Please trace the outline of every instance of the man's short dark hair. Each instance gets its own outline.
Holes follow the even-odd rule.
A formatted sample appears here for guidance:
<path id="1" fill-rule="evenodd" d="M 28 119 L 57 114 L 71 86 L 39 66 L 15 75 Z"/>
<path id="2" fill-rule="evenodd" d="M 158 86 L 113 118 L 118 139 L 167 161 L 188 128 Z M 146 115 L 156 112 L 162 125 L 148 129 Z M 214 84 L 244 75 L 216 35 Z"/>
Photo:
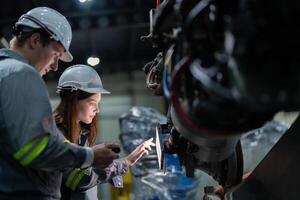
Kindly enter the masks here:
<path id="1" fill-rule="evenodd" d="M 19 46 L 23 46 L 26 40 L 30 37 L 35 33 L 39 33 L 40 35 L 41 42 L 43 46 L 44 47 L 48 45 L 52 39 L 50 37 L 49 33 L 48 33 L 43 29 L 40 28 L 38 29 L 33 28 L 25 26 L 20 26 L 20 25 L 16 27 L 14 25 L 13 30 L 13 34 L 16 38 L 17 44 Z"/>

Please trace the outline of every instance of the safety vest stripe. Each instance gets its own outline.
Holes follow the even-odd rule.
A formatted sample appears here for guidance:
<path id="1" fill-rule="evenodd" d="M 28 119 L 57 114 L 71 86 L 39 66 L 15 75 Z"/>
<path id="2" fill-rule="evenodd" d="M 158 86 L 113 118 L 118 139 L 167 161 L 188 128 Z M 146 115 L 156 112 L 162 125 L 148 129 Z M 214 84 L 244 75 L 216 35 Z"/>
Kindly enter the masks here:
<path id="1" fill-rule="evenodd" d="M 85 170 L 81 170 L 79 174 L 71 188 L 74 192 L 75 190 L 85 174 L 86 174 L 88 169 L 83 169 Z"/>
<path id="2" fill-rule="evenodd" d="M 65 138 L 64 143 L 72 143 L 67 139 L 66 140 Z"/>
<path id="3" fill-rule="evenodd" d="M 77 168 L 73 170 L 72 170 L 69 174 L 66 181 L 66 186 L 70 188 L 71 188 L 72 184 L 74 181 L 75 176 L 79 174 L 80 170 L 81 169 Z"/>
<path id="4" fill-rule="evenodd" d="M 38 146 L 41 141 L 42 141 L 43 137 L 39 137 L 33 140 L 34 142 L 30 149 L 27 150 L 18 160 L 20 161 L 24 159 Z"/>
<path id="5" fill-rule="evenodd" d="M 35 139 L 31 141 L 24 146 L 24 147 L 14 154 L 14 158 L 18 160 L 31 149 L 34 144 L 37 140 Z"/>
<path id="6" fill-rule="evenodd" d="M 20 161 L 20 163 L 24 166 L 28 166 L 35 158 L 39 156 L 41 152 L 45 149 L 47 145 L 49 140 L 49 136 L 45 136 L 39 144 L 32 150 L 28 156 Z"/>
<path id="7" fill-rule="evenodd" d="M 17 152 L 14 154 L 14 158 L 18 160 L 23 166 L 27 166 L 28 165 L 43 151 L 47 144 L 49 139 L 49 136 L 44 136 L 46 137 L 40 138 L 41 137 L 34 139 L 28 143 L 22 148 Z"/>

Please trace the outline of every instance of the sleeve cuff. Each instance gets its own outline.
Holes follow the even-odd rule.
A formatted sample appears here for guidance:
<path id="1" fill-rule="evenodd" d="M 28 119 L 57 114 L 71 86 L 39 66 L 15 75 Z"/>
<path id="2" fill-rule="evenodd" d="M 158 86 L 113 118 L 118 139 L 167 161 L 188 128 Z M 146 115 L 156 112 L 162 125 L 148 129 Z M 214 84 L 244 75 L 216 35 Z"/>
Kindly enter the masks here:
<path id="1" fill-rule="evenodd" d="M 112 178 L 112 185 L 116 188 L 123 188 L 123 180 L 122 176 L 116 176 Z"/>
<path id="2" fill-rule="evenodd" d="M 85 147 L 86 151 L 86 158 L 84 162 L 81 167 L 82 168 L 90 167 L 92 165 L 94 158 L 94 153 L 92 149 L 87 147 Z"/>

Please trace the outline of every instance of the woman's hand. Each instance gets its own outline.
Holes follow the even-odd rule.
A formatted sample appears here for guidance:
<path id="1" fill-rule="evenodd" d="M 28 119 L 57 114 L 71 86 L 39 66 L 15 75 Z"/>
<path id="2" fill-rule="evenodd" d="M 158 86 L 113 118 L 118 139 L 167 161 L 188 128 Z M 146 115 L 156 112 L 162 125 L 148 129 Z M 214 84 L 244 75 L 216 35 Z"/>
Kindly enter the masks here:
<path id="1" fill-rule="evenodd" d="M 132 152 L 126 157 L 125 158 L 125 159 L 129 166 L 131 166 L 135 164 L 142 156 L 147 155 L 150 153 L 147 151 L 151 150 L 151 146 L 155 146 L 156 145 L 152 142 L 153 140 L 153 138 L 152 138 L 148 140 L 147 140 L 141 144 Z"/>

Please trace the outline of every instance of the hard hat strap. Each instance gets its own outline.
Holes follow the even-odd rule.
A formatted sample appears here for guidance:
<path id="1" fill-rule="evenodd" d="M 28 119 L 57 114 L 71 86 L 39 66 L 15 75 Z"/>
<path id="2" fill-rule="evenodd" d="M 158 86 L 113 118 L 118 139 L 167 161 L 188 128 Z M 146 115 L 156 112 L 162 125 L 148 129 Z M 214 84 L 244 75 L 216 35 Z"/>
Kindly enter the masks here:
<path id="1" fill-rule="evenodd" d="M 55 92 L 60 93 L 62 91 L 70 91 L 71 92 L 76 91 L 79 89 L 73 86 L 57 86 L 57 91 Z"/>
<path id="2" fill-rule="evenodd" d="M 38 19 L 30 15 L 26 14 L 25 13 L 22 17 L 32 21 L 33 22 L 38 25 L 43 29 L 49 34 L 51 39 L 53 39 L 58 40 L 55 38 L 55 34 L 44 24 Z"/>

